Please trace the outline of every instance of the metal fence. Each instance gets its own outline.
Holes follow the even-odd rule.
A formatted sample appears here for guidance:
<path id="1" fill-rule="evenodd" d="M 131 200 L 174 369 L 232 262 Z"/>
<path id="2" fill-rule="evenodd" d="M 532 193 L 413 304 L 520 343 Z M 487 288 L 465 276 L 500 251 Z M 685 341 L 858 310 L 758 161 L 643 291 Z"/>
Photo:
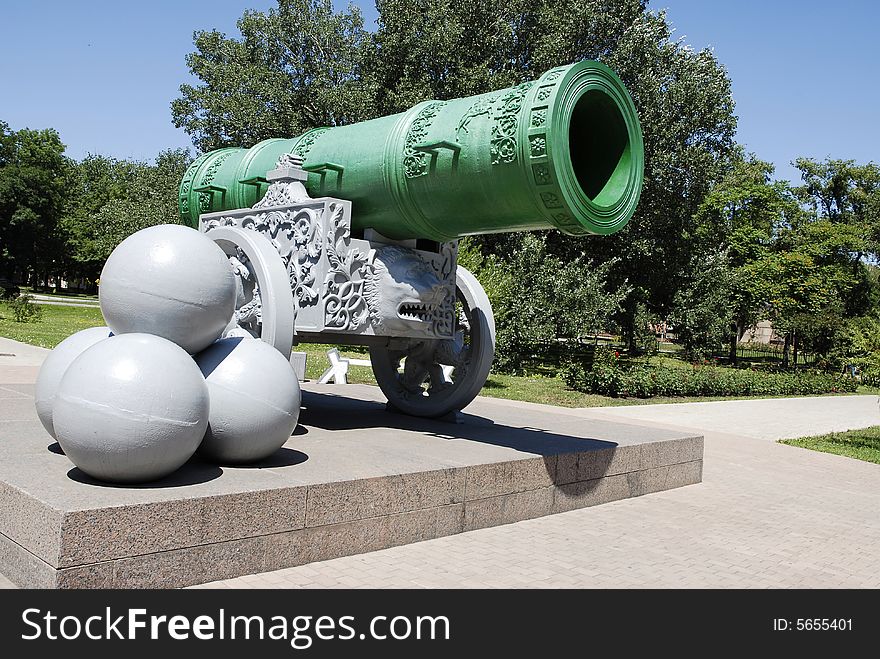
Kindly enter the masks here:
<path id="1" fill-rule="evenodd" d="M 764 363 L 784 363 L 784 352 L 781 346 L 758 344 L 739 344 L 736 352 L 738 361 Z M 806 366 L 813 365 L 816 361 L 816 355 L 800 350 L 797 355 L 797 360 L 795 364 L 793 350 L 789 349 L 789 365 Z M 729 359 L 729 350 L 719 350 L 716 356 L 721 359 Z"/>
<path id="2" fill-rule="evenodd" d="M 527 370 L 550 373 L 558 369 L 560 365 L 570 360 L 580 362 L 588 365 L 592 363 L 597 346 L 617 350 L 623 355 L 627 350 L 626 345 L 620 342 L 619 337 L 602 337 L 597 340 L 593 338 L 579 340 L 573 339 L 559 339 L 542 341 L 534 344 L 530 356 L 523 365 Z M 782 364 L 784 355 L 781 346 L 758 344 L 740 344 L 737 348 L 737 361 L 761 364 Z M 645 353 L 675 356 L 682 352 L 681 346 L 669 340 L 657 340 L 641 346 Z M 799 350 L 796 366 L 809 366 L 815 364 L 817 356 Z M 729 349 L 720 347 L 712 356 L 719 362 L 723 363 L 729 361 Z M 789 349 L 789 364 L 794 366 L 793 351 Z"/>

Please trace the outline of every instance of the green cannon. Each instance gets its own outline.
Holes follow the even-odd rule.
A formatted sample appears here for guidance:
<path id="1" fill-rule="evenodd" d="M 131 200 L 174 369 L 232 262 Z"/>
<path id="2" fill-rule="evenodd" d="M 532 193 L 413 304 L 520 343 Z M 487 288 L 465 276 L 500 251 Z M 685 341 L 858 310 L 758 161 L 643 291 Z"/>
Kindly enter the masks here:
<path id="1" fill-rule="evenodd" d="M 393 406 L 411 415 L 438 416 L 463 408 L 476 396 L 488 375 L 494 349 L 494 323 L 488 299 L 476 279 L 456 262 L 457 240 L 467 235 L 554 228 L 570 235 L 610 234 L 624 227 L 636 209 L 643 181 L 643 141 L 633 101 L 617 76 L 601 63 L 586 61 L 549 70 L 537 80 L 492 93 L 446 101 L 425 101 L 402 113 L 346 126 L 313 129 L 294 139 L 268 139 L 250 148 L 226 148 L 202 155 L 188 168 L 180 187 L 179 207 L 182 223 L 213 233 L 239 274 L 241 295 L 232 330 L 262 337 L 286 353 L 297 342 L 357 343 L 369 346 L 375 378 Z M 262 236 L 279 256 L 281 266 L 267 262 L 265 245 L 255 245 L 254 231 Z"/>

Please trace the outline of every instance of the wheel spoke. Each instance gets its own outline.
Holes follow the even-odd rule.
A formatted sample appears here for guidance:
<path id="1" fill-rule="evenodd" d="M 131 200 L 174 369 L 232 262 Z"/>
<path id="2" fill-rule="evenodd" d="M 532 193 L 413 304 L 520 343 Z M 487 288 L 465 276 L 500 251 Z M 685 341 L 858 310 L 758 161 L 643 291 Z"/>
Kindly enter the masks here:
<path id="1" fill-rule="evenodd" d="M 420 391 L 422 386 L 429 374 L 428 367 L 420 360 L 408 357 L 404 363 L 404 369 L 401 378 L 401 383 L 405 390 L 412 392 Z"/>
<path id="2" fill-rule="evenodd" d="M 454 384 L 452 378 L 447 378 L 442 365 L 434 363 L 428 369 L 430 380 L 430 384 L 428 390 L 428 395 L 432 395 Z"/>

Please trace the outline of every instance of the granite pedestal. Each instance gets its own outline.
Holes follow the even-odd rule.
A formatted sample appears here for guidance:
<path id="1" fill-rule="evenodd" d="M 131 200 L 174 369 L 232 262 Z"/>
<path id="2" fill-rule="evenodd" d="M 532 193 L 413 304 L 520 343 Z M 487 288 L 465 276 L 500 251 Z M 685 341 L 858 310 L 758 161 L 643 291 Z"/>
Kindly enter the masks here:
<path id="1" fill-rule="evenodd" d="M 167 479 L 143 486 L 111 486 L 91 479 L 73 466 L 41 426 L 33 409 L 33 385 L 0 384 L 0 571 L 18 586 L 54 588 L 121 587 L 178 587 L 350 555 L 599 504 L 701 482 L 703 437 L 629 424 L 586 420 L 567 410 L 478 398 L 455 423 L 417 419 L 387 411 L 377 387 L 305 384 L 300 424 L 289 442 L 269 460 L 250 467 L 217 466 L 194 459 Z"/>

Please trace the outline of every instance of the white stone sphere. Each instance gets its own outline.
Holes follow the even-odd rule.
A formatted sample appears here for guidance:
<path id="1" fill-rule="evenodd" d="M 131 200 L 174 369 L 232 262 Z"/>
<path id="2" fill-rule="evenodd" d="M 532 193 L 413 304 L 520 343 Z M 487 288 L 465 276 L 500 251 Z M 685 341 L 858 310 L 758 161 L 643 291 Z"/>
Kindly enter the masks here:
<path id="1" fill-rule="evenodd" d="M 52 409 L 56 393 L 61 380 L 71 363 L 84 351 L 96 343 L 111 336 L 111 331 L 107 326 L 86 329 L 69 336 L 51 351 L 41 366 L 36 383 L 35 394 L 35 405 L 38 416 L 43 426 L 54 439 L 55 435 L 52 418 Z"/>
<path id="2" fill-rule="evenodd" d="M 106 321 L 115 334 L 136 333 L 150 333 L 168 339 L 193 354 L 205 348 L 218 338 L 234 313 L 236 290 L 235 277 L 225 254 L 209 237 L 193 229 L 178 225 L 159 225 L 139 231 L 122 241 L 110 255 L 101 273 L 99 293 L 100 305 Z"/>
<path id="3" fill-rule="evenodd" d="M 298 421 L 301 399 L 299 383 L 289 361 L 274 348 L 261 340 L 250 338 L 224 338 L 194 357 L 206 380 L 211 399 L 211 410 L 208 427 L 198 453 L 204 457 L 222 464 L 232 464 L 254 462 L 268 457 L 280 448 L 290 437 Z"/>
<path id="4" fill-rule="evenodd" d="M 68 458 L 85 473 L 97 479 L 118 482 L 143 482 L 158 479 L 174 471 L 186 462 L 198 448 L 206 430 L 210 407 L 208 389 L 201 373 L 190 356 L 174 343 L 153 335 L 133 333 L 111 337 L 90 347 L 72 362 L 61 381 L 53 406 L 53 421 L 57 439 Z"/>

